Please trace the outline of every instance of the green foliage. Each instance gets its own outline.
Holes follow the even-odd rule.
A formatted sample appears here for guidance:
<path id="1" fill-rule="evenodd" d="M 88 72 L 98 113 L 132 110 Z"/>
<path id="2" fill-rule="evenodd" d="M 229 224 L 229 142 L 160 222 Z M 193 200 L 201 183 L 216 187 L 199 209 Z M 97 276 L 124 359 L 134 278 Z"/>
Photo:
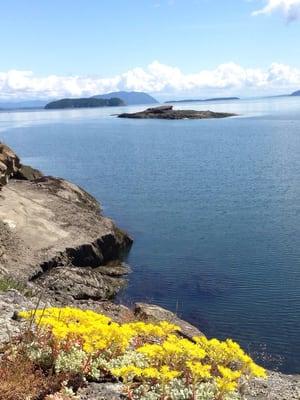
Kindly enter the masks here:
<path id="1" fill-rule="evenodd" d="M 0 293 L 6 292 L 9 290 L 13 289 L 17 290 L 23 294 L 28 297 L 32 297 L 32 291 L 23 283 L 14 279 L 14 278 L 7 276 L 0 276 Z"/>

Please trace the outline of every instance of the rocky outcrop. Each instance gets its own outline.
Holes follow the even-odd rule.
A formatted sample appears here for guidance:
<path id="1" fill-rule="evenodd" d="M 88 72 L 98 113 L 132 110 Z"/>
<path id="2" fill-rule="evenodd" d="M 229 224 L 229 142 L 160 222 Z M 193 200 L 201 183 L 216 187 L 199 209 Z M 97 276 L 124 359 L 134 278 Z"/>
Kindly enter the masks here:
<path id="1" fill-rule="evenodd" d="M 300 400 L 300 375 L 287 375 L 272 371 L 268 371 L 268 380 L 257 379 L 251 382 L 248 392 L 245 397 L 246 400 Z"/>
<path id="2" fill-rule="evenodd" d="M 0 143 L 0 188 L 2 188 L 0 206 L 0 274 L 9 276 L 19 281 L 32 282 L 38 287 L 42 287 L 50 296 L 54 295 L 64 302 L 83 299 L 111 299 L 127 281 L 123 278 L 128 272 L 128 268 L 121 263 L 122 257 L 132 244 L 131 238 L 123 232 L 109 219 L 102 215 L 99 203 L 88 193 L 74 184 L 61 179 L 43 176 L 41 172 L 29 166 L 22 165 L 18 156 L 6 145 Z"/>
<path id="3" fill-rule="evenodd" d="M 0 143 L 0 190 L 5 185 L 6 185 L 9 179 L 12 175 L 18 171 L 21 166 L 20 161 L 18 157 L 9 147 L 4 144 Z"/>
<path id="4" fill-rule="evenodd" d="M 38 179 L 43 177 L 43 173 L 38 170 L 26 165 L 21 164 L 19 169 L 12 175 L 12 178 L 22 180 L 33 180 Z"/>
<path id="5" fill-rule="evenodd" d="M 0 191 L 3 186 L 7 184 L 10 178 L 16 179 L 27 180 L 34 180 L 42 177 L 44 175 L 40 171 L 29 166 L 21 165 L 19 157 L 6 145 L 0 142 Z"/>
<path id="6" fill-rule="evenodd" d="M 30 281 L 56 297 L 60 297 L 64 300 L 95 298 L 101 300 L 113 297 L 125 283 L 123 276 L 127 270 L 121 263 L 122 257 L 131 246 L 132 240 L 128 235 L 117 228 L 113 221 L 103 216 L 97 201 L 78 186 L 64 180 L 51 177 L 44 177 L 33 181 L 16 180 L 11 179 L 2 190 L 0 206 L 0 271 L 22 281 Z M 114 259 L 117 263 L 111 264 Z"/>
<path id="7" fill-rule="evenodd" d="M 118 115 L 119 118 L 147 119 L 168 119 L 172 120 L 185 119 L 199 119 L 222 118 L 234 116 L 237 114 L 216 112 L 210 111 L 182 110 L 174 110 L 172 105 L 166 105 L 158 107 L 150 108 L 143 111 L 134 113 L 123 113 Z"/>
<path id="8" fill-rule="evenodd" d="M 143 303 L 136 303 L 134 309 L 134 314 L 136 318 L 141 320 L 150 322 L 167 321 L 180 327 L 181 328 L 180 335 L 188 339 L 193 340 L 193 337 L 198 336 L 203 336 L 203 333 L 195 327 L 187 322 L 181 319 L 175 314 L 170 311 L 156 305 Z"/>

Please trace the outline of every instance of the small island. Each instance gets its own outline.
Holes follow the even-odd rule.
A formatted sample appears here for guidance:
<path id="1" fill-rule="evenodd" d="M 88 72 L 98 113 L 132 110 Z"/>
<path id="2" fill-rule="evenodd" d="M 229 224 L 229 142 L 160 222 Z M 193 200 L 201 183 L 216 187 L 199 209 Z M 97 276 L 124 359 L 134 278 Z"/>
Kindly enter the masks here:
<path id="1" fill-rule="evenodd" d="M 171 103 L 184 103 L 203 102 L 208 102 L 221 101 L 225 101 L 240 100 L 240 98 L 238 97 L 216 97 L 216 98 L 198 99 L 192 99 L 174 100 L 170 100 L 165 102 L 166 104 Z"/>
<path id="2" fill-rule="evenodd" d="M 171 120 L 186 119 L 200 119 L 219 118 L 223 118 L 235 116 L 238 114 L 219 112 L 214 112 L 209 110 L 205 111 L 187 110 L 174 110 L 172 105 L 164 105 L 166 106 L 161 106 L 147 109 L 143 111 L 132 113 L 123 113 L 118 115 L 119 118 L 149 119 L 167 119 Z"/>
<path id="3" fill-rule="evenodd" d="M 62 109 L 83 108 L 109 107 L 121 106 L 126 104 L 122 100 L 118 98 L 100 99 L 95 98 L 91 97 L 92 98 L 68 98 L 50 102 L 50 103 L 46 104 L 45 109 Z"/>

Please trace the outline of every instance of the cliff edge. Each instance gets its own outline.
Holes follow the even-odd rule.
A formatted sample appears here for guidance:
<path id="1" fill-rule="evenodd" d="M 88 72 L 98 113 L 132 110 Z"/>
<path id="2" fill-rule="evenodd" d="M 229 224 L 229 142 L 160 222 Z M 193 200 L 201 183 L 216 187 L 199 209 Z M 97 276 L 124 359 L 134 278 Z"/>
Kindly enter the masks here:
<path id="1" fill-rule="evenodd" d="M 117 227 L 112 220 L 103 216 L 98 202 L 90 195 L 76 185 L 59 178 L 42 176 L 32 180 L 23 178 L 14 179 L 20 175 L 21 165 L 19 161 L 14 163 L 14 168 L 10 168 L 3 181 L 0 203 L 0 273 L 25 283 L 29 282 L 42 288 L 50 295 L 54 295 L 65 300 L 92 298 L 102 300 L 111 298 L 118 292 L 125 282 L 123 277 L 128 271 L 121 261 L 123 256 L 129 249 L 133 240 L 124 232 Z M 12 150 L 7 164 L 11 165 L 13 154 Z"/>

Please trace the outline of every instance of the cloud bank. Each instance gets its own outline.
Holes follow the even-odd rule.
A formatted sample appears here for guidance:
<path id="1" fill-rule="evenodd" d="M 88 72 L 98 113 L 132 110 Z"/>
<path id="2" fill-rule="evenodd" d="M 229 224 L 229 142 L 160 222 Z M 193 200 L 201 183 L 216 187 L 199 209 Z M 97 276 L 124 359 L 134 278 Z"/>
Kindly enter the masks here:
<path id="1" fill-rule="evenodd" d="M 274 12 L 279 12 L 283 14 L 285 18 L 289 21 L 293 21 L 298 20 L 300 19 L 300 0 L 267 0 L 267 3 L 265 7 L 259 10 L 254 12 L 253 15 L 268 14 L 270 14 Z"/>
<path id="2" fill-rule="evenodd" d="M 72 97 L 85 97 L 120 90 L 129 90 L 144 91 L 159 95 L 176 95 L 197 93 L 199 95 L 207 93 L 262 93 L 271 93 L 277 91 L 300 89 L 300 69 L 274 62 L 268 69 L 254 68 L 245 68 L 233 62 L 222 64 L 212 70 L 204 70 L 191 74 L 185 74 L 179 68 L 167 65 L 154 61 L 145 68 L 136 68 L 110 78 L 97 77 L 67 76 L 52 75 L 44 77 L 35 76 L 32 71 L 25 71 L 11 70 L 7 72 L 0 72 L 0 99 L 38 99 Z"/>

